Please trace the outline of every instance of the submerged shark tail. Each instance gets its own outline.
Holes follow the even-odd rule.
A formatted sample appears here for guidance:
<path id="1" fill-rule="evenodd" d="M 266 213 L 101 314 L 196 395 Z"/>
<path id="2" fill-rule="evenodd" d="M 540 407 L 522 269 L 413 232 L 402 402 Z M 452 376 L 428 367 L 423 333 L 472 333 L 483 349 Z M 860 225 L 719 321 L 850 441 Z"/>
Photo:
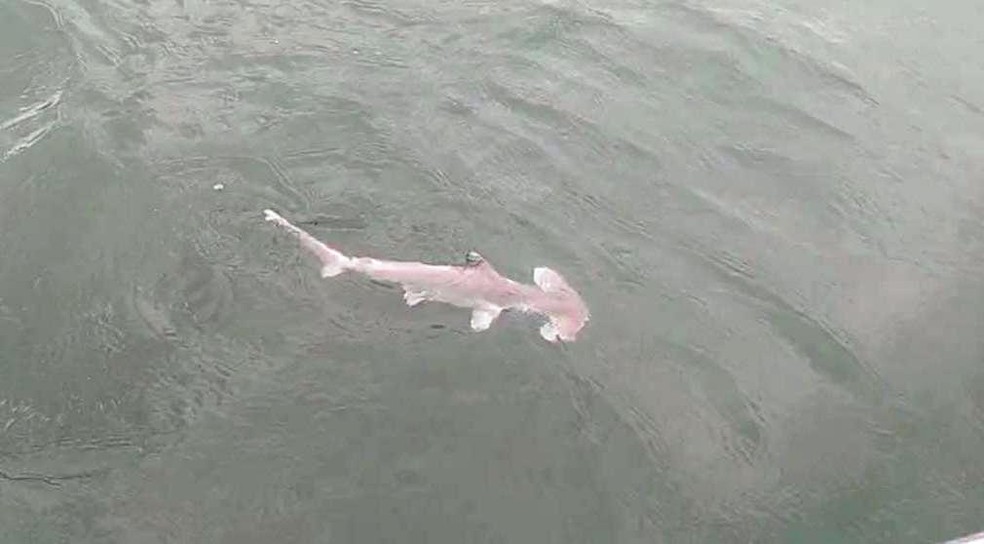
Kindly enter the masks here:
<path id="1" fill-rule="evenodd" d="M 318 258 L 321 263 L 320 275 L 324 278 L 333 277 L 338 275 L 352 267 L 352 259 L 339 251 L 321 242 L 305 231 L 294 225 L 272 210 L 266 209 L 264 213 L 265 219 L 283 228 L 298 237 L 302 246 Z"/>
<path id="2" fill-rule="evenodd" d="M 328 278 L 337 276 L 349 269 L 348 259 L 346 256 L 346 262 L 338 261 L 326 264 L 323 264 L 320 270 L 320 274 L 322 278 Z"/>

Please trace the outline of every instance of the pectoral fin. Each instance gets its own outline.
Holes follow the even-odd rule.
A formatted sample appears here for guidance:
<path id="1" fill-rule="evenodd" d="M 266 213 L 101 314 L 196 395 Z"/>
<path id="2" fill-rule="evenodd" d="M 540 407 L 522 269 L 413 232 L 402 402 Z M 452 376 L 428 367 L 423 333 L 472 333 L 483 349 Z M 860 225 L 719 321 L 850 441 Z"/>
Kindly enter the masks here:
<path id="1" fill-rule="evenodd" d="M 483 331 L 489 328 L 493 322 L 499 315 L 503 309 L 496 307 L 487 307 L 485 308 L 477 308 L 473 311 L 470 324 L 472 329 L 475 331 Z"/>

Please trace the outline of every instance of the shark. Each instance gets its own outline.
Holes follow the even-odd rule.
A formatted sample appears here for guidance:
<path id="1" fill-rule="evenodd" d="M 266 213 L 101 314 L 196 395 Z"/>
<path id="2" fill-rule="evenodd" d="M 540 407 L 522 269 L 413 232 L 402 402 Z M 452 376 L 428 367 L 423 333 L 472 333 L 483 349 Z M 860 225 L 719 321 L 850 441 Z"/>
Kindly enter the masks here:
<path id="1" fill-rule="evenodd" d="M 358 273 L 374 280 L 403 286 L 405 303 L 411 307 L 430 301 L 439 302 L 471 310 L 470 326 L 473 331 L 487 331 L 503 311 L 516 311 L 540 316 L 546 321 L 538 328 L 541 337 L 551 343 L 573 342 L 590 318 L 590 313 L 583 299 L 561 274 L 550 268 L 543 266 L 533 268 L 533 285 L 517 282 L 502 275 L 476 251 L 468 251 L 462 264 L 431 264 L 414 261 L 401 261 L 349 256 L 319 240 L 303 229 L 295 225 L 271 209 L 265 209 L 264 214 L 265 219 L 297 237 L 302 248 L 319 260 L 321 278 L 331 278 L 347 272 Z"/>

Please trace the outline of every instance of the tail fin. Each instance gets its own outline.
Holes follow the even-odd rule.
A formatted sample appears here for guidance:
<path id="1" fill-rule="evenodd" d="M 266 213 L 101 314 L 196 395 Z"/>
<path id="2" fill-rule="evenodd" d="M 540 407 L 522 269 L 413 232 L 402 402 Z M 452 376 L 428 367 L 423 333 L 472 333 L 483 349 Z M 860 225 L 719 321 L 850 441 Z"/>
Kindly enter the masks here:
<path id="1" fill-rule="evenodd" d="M 322 278 L 328 278 L 337 276 L 344 272 L 347 268 L 347 262 L 336 262 L 325 264 L 320 268 L 320 274 Z"/>
<path id="2" fill-rule="evenodd" d="M 298 237 L 302 246 L 320 260 L 321 266 L 320 274 L 324 278 L 337 276 L 351 267 L 351 259 L 342 253 L 321 242 L 305 231 L 294 225 L 272 210 L 266 209 L 264 213 L 266 220 L 274 223 Z"/>

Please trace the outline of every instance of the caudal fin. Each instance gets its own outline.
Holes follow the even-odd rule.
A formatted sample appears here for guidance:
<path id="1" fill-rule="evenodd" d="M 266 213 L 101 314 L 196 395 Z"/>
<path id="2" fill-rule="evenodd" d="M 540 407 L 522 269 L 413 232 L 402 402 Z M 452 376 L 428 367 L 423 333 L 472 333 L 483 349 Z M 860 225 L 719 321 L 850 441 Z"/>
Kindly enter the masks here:
<path id="1" fill-rule="evenodd" d="M 302 246 L 318 258 L 321 264 L 320 274 L 324 278 L 337 276 L 351 267 L 351 259 L 342 253 L 318 240 L 302 229 L 294 225 L 272 210 L 266 209 L 264 213 L 265 219 L 281 227 L 297 236 Z"/>
<path id="2" fill-rule="evenodd" d="M 342 262 L 332 262 L 334 263 L 324 264 L 320 270 L 320 274 L 322 278 L 328 278 L 337 276 L 344 272 L 347 268 L 347 264 Z"/>

